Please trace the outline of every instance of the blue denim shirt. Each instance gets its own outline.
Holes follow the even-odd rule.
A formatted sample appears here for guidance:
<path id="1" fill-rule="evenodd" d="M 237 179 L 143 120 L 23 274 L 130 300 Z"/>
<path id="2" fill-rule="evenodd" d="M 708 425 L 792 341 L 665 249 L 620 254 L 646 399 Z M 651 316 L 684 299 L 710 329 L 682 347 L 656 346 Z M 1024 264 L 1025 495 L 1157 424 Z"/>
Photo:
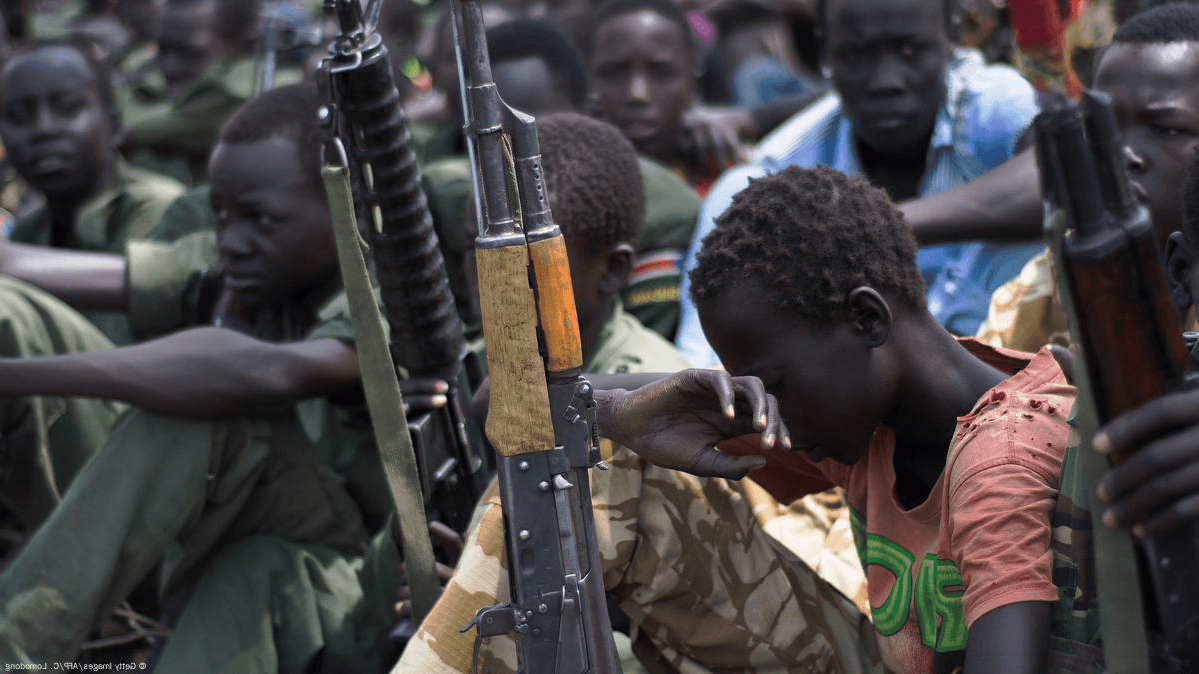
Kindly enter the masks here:
<path id="1" fill-rule="evenodd" d="M 946 100 L 936 119 L 919 194 L 928 195 L 958 187 L 1012 158 L 1016 142 L 1038 112 L 1034 89 L 1015 69 L 1001 65 L 986 65 L 977 50 L 957 49 L 946 72 Z M 844 114 L 835 91 L 821 98 L 769 134 L 755 149 L 750 162 L 730 169 L 713 185 L 704 202 L 698 224 L 683 265 L 686 273 L 693 269 L 701 241 L 714 227 L 714 219 L 731 204 L 733 196 L 747 186 L 750 179 L 770 174 L 791 165 L 806 166 L 827 165 L 851 175 L 862 175 L 849 119 Z M 918 262 L 926 284 L 929 310 L 950 332 L 972 336 L 986 315 L 990 295 L 1001 284 L 1016 276 L 1026 261 L 1042 249 L 1043 243 L 999 244 L 977 241 L 964 243 L 924 246 L 918 250 Z M 689 291 L 689 278 L 685 272 L 682 289 L 682 312 L 676 343 L 685 356 L 698 366 L 717 366 L 719 362 L 704 337 Z"/>

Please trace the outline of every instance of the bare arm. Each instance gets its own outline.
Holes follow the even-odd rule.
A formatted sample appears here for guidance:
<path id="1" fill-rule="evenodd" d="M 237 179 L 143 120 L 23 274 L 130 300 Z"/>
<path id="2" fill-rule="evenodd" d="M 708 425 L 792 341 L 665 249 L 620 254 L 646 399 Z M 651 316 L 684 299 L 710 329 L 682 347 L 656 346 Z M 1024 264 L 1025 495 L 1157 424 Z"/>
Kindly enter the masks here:
<path id="1" fill-rule="evenodd" d="M 128 302 L 127 267 L 125 257 L 117 254 L 73 251 L 4 241 L 0 243 L 0 273 L 26 282 L 39 287 L 78 309 L 125 310 Z"/>
<path id="2" fill-rule="evenodd" d="M 969 630 L 964 670 L 965 674 L 1032 674 L 1046 671 L 1048 654 L 1052 604 L 1048 602 L 1031 601 L 1006 605 L 988 612 L 979 618 Z"/>
<path id="3" fill-rule="evenodd" d="M 114 398 L 159 414 L 204 418 L 228 416 L 277 409 L 309 397 L 332 395 L 348 391 L 357 384 L 359 371 L 356 350 L 335 338 L 281 344 L 265 342 L 225 328 L 203 327 L 181 332 L 159 339 L 107 351 L 25 359 L 0 359 L 0 395 L 36 394 Z"/>
<path id="4" fill-rule="evenodd" d="M 903 202 L 899 206 L 920 244 L 948 243 L 976 239 L 1003 240 L 1025 240 L 1041 237 L 1042 209 L 1038 174 L 1033 150 L 1025 150 L 993 170 L 959 187 L 933 195 Z"/>

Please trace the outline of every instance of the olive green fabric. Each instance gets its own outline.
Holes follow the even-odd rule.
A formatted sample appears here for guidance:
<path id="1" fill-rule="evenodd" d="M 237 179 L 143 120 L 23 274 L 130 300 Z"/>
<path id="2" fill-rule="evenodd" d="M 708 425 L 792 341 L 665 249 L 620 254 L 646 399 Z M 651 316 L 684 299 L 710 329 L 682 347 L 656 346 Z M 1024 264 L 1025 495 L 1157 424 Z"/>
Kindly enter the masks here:
<path id="1" fill-rule="evenodd" d="M 112 424 L 125 407 L 120 403 L 98 399 L 24 396 L 0 398 L 0 494 L 26 530 L 32 532 L 61 500 L 62 495 L 96 448 L 102 444 Z M 0 276 L 0 357 L 33 357 L 110 349 L 113 343 L 77 312 L 44 291 L 16 280 Z"/>
<path id="2" fill-rule="evenodd" d="M 215 233 L 201 231 L 170 243 L 149 240 L 128 242 L 126 253 L 128 298 L 127 316 L 133 335 L 141 340 L 164 334 L 204 320 L 200 308 L 202 286 L 213 273 L 219 259 Z"/>
<path id="3" fill-rule="evenodd" d="M 126 414 L 68 491 L 63 502 L 13 564 L 0 577 L 0 660 L 7 662 L 67 661 L 96 621 L 159 563 L 161 606 L 174 628 L 161 656 L 161 672 L 331 672 L 380 670 L 388 656 L 387 632 L 395 618 L 389 609 L 398 593 L 399 559 L 386 529 L 372 542 L 363 515 L 379 506 L 362 505 L 365 492 L 353 477 L 363 464 L 378 460 L 370 445 L 346 439 L 347 426 L 361 425 L 355 415 L 335 413 L 325 400 L 275 414 L 224 420 L 193 420 L 160 416 L 135 409 Z M 328 303 L 310 337 L 348 337 L 343 295 Z"/>
<path id="4" fill-rule="evenodd" d="M 221 127 L 230 114 L 253 95 L 255 88 L 254 74 L 255 64 L 251 57 L 215 61 L 187 90 L 174 100 L 142 100 L 127 98 L 124 102 L 125 124 L 127 128 L 127 154 L 133 162 L 172 176 L 190 186 L 206 179 L 208 155 L 215 144 Z M 303 74 L 296 68 L 283 68 L 277 72 L 276 87 L 300 82 Z"/>
<path id="5" fill-rule="evenodd" d="M 123 253 L 127 242 L 147 237 L 173 201 L 184 192 L 182 185 L 171 178 L 132 166 L 118 158 L 112 180 L 102 192 L 84 204 L 78 213 L 68 248 L 87 251 Z M 46 245 L 51 243 L 51 224 L 49 212 L 43 207 L 17 222 L 12 233 L 11 240 L 23 243 Z M 83 314 L 118 346 L 134 342 L 133 331 L 124 312 L 93 310 Z"/>
<path id="6" fill-rule="evenodd" d="M 467 207 L 471 207 L 472 176 L 469 161 L 459 157 L 448 157 L 433 162 L 421 168 L 422 186 L 425 192 L 446 267 L 447 275 L 459 314 L 463 321 L 465 334 L 470 338 L 478 337 L 481 333 L 481 320 L 472 298 L 473 293 L 466 271 L 466 256 L 468 252 L 464 222 Z"/>
<path id="7" fill-rule="evenodd" d="M 411 135 L 412 148 L 419 164 L 425 166 L 443 159 L 459 159 L 465 150 L 462 127 L 455 124 L 435 121 L 416 121 L 408 120 L 407 125 Z"/>
<path id="8" fill-rule="evenodd" d="M 170 204 L 150 234 L 151 239 L 164 242 L 172 242 L 197 232 L 215 232 L 217 228 L 215 215 L 211 207 L 209 186 L 205 184 L 190 188 Z"/>
<path id="9" fill-rule="evenodd" d="M 179 182 L 168 177 L 130 165 L 118 158 L 110 181 L 101 192 L 82 205 L 76 218 L 69 247 L 78 250 L 122 253 L 126 241 L 148 237 L 168 207 L 185 190 Z M 46 245 L 51 243 L 50 213 L 43 208 L 18 221 L 12 233 L 11 240 L 23 243 Z"/>
<path id="10" fill-rule="evenodd" d="M 680 311 L 679 303 L 683 260 L 699 217 L 700 200 L 695 191 L 666 166 L 642 156 L 641 165 L 646 202 L 646 215 L 637 246 L 637 255 L 629 283 L 623 294 L 627 310 L 648 327 L 672 342 L 678 327 Z"/>

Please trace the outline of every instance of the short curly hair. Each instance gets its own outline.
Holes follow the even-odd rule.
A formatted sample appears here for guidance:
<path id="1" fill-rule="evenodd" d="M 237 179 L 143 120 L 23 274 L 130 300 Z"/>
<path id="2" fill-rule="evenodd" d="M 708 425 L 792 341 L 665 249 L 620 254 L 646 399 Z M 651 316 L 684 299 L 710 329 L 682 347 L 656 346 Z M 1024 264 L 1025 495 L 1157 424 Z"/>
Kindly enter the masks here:
<path id="1" fill-rule="evenodd" d="M 219 143 L 251 143 L 279 136 L 295 141 L 308 183 L 323 197 L 325 193 L 321 176 L 321 147 L 324 137 L 318 121 L 323 101 L 315 84 L 303 83 L 268 90 L 245 102 L 225 121 L 218 138 Z"/>
<path id="2" fill-rule="evenodd" d="M 590 255 L 601 253 L 620 243 L 636 244 L 645 214 L 645 199 L 638 157 L 632 145 L 619 130 L 609 124 L 580 114 L 564 112 L 545 116 L 536 120 L 547 191 L 554 218 L 568 240 L 581 244 L 583 253 Z"/>
<path id="3" fill-rule="evenodd" d="M 884 191 L 865 181 L 823 166 L 810 169 L 792 167 L 750 182 L 749 186 L 735 196 L 730 207 L 716 219 L 716 228 L 705 237 L 690 279 L 692 296 L 697 303 L 722 297 L 735 283 L 758 282 L 772 302 L 788 317 L 824 327 L 844 318 L 847 294 L 860 285 L 889 291 L 914 310 L 925 308 L 924 283 L 916 262 L 916 242 L 900 211 L 891 202 Z"/>
<path id="4" fill-rule="evenodd" d="M 1199 41 L 1199 5 L 1189 2 L 1174 2 L 1143 8 L 1132 16 L 1117 29 L 1112 39 L 1113 44 L 1148 44 Z"/>

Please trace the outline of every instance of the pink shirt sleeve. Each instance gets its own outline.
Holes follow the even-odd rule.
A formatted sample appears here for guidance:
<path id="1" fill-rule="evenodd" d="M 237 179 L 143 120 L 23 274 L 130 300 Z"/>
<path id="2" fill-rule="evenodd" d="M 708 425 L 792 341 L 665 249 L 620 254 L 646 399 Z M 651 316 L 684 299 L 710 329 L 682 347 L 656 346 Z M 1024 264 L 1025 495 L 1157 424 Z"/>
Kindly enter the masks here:
<path id="1" fill-rule="evenodd" d="M 1030 408 L 1025 400 L 1009 406 L 1004 414 L 981 415 L 952 457 L 949 498 L 946 504 L 949 550 L 961 574 L 965 588 L 962 600 L 967 629 L 983 614 L 1004 605 L 1026 601 L 1057 601 L 1057 589 L 1052 581 L 1051 512 L 1056 500 L 1061 458 L 1069 435 L 1064 410 L 1050 415 L 1041 408 Z"/>

